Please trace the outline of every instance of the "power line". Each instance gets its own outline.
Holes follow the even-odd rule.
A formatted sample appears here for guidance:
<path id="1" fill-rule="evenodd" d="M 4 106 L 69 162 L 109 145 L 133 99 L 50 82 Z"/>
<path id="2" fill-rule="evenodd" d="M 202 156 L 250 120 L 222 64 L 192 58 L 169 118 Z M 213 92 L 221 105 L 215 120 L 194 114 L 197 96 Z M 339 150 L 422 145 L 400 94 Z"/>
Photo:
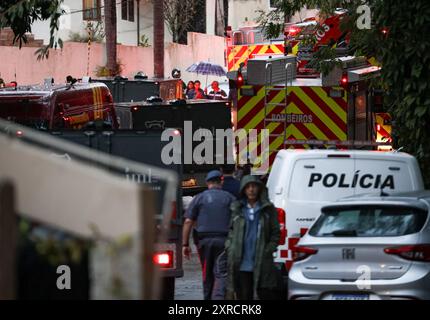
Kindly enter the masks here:
<path id="1" fill-rule="evenodd" d="M 80 13 L 88 11 L 95 9 L 103 9 L 105 8 L 104 4 L 103 6 L 97 6 L 92 8 L 77 10 L 72 11 L 68 13 L 65 14 L 67 15 L 72 15 L 70 14 Z M 124 2 L 130 0 L 122 0 L 118 2 L 117 1 L 116 6 L 120 5 Z"/>

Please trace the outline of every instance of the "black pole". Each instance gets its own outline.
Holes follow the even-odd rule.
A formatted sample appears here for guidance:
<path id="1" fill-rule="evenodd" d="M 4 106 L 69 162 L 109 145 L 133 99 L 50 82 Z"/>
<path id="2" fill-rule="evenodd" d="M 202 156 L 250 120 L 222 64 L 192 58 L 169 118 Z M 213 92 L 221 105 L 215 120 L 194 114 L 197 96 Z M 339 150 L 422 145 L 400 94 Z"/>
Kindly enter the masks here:
<path id="1" fill-rule="evenodd" d="M 140 0 L 136 0 L 137 4 L 137 46 L 139 46 L 140 42 Z"/>

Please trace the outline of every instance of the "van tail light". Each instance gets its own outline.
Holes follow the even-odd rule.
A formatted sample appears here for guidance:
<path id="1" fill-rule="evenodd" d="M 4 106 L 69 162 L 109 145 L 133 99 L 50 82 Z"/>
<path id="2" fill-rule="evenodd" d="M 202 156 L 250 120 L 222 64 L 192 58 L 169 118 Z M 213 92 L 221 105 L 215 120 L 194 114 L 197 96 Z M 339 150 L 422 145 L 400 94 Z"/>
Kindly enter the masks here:
<path id="1" fill-rule="evenodd" d="M 411 261 L 430 262 L 430 244 L 424 245 L 414 245 L 395 247 L 383 249 L 385 253 L 391 255 L 396 255 L 404 259 Z"/>
<path id="2" fill-rule="evenodd" d="M 174 252 L 172 251 L 167 251 L 163 252 L 158 252 L 153 255 L 153 260 L 154 264 L 161 268 L 166 269 L 173 268 Z"/>
<path id="3" fill-rule="evenodd" d="M 293 257 L 293 261 L 295 262 L 302 261 L 313 255 L 317 254 L 318 252 L 318 250 L 317 249 L 309 248 L 310 247 L 297 246 L 292 249 Z"/>
<path id="4" fill-rule="evenodd" d="M 280 238 L 279 245 L 285 245 L 286 243 L 287 232 L 286 225 L 286 214 L 284 210 L 280 208 L 277 208 L 278 215 L 278 219 L 280 226 Z"/>

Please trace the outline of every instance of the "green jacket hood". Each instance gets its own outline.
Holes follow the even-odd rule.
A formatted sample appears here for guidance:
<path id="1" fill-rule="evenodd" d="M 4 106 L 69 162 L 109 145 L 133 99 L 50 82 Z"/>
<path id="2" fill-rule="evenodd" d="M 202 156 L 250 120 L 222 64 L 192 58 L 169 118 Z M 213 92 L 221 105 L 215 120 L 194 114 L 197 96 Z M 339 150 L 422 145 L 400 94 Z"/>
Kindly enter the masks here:
<path id="1" fill-rule="evenodd" d="M 240 195 L 242 200 L 247 198 L 246 197 L 244 193 L 246 186 L 251 183 L 255 183 L 261 187 L 260 199 L 259 199 L 262 205 L 262 206 L 266 206 L 271 203 L 269 202 L 267 189 L 266 187 L 257 176 L 256 176 L 249 175 L 242 178 L 240 188 Z M 236 204 L 239 205 L 239 203 Z"/>

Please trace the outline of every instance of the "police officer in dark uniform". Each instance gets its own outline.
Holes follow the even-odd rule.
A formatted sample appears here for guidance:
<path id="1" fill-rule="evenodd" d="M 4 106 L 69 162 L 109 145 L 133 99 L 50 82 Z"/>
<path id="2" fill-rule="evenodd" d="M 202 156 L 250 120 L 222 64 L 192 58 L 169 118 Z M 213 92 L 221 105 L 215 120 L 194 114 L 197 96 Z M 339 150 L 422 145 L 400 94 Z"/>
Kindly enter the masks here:
<path id="1" fill-rule="evenodd" d="M 186 218 L 183 229 L 183 256 L 190 260 L 191 249 L 189 243 L 190 233 L 195 223 L 199 241 L 198 246 L 200 250 L 203 273 L 204 300 L 208 300 L 216 299 L 220 295 L 217 291 L 220 286 L 219 281 L 224 281 L 224 279 L 217 279 L 216 267 L 218 257 L 223 253 L 226 239 L 228 234 L 231 215 L 230 210 L 230 205 L 235 201 L 235 197 L 228 192 L 222 190 L 222 173 L 219 171 L 211 171 L 207 176 L 206 181 L 208 186 L 208 190 L 196 196 L 192 201 L 185 215 Z"/>

